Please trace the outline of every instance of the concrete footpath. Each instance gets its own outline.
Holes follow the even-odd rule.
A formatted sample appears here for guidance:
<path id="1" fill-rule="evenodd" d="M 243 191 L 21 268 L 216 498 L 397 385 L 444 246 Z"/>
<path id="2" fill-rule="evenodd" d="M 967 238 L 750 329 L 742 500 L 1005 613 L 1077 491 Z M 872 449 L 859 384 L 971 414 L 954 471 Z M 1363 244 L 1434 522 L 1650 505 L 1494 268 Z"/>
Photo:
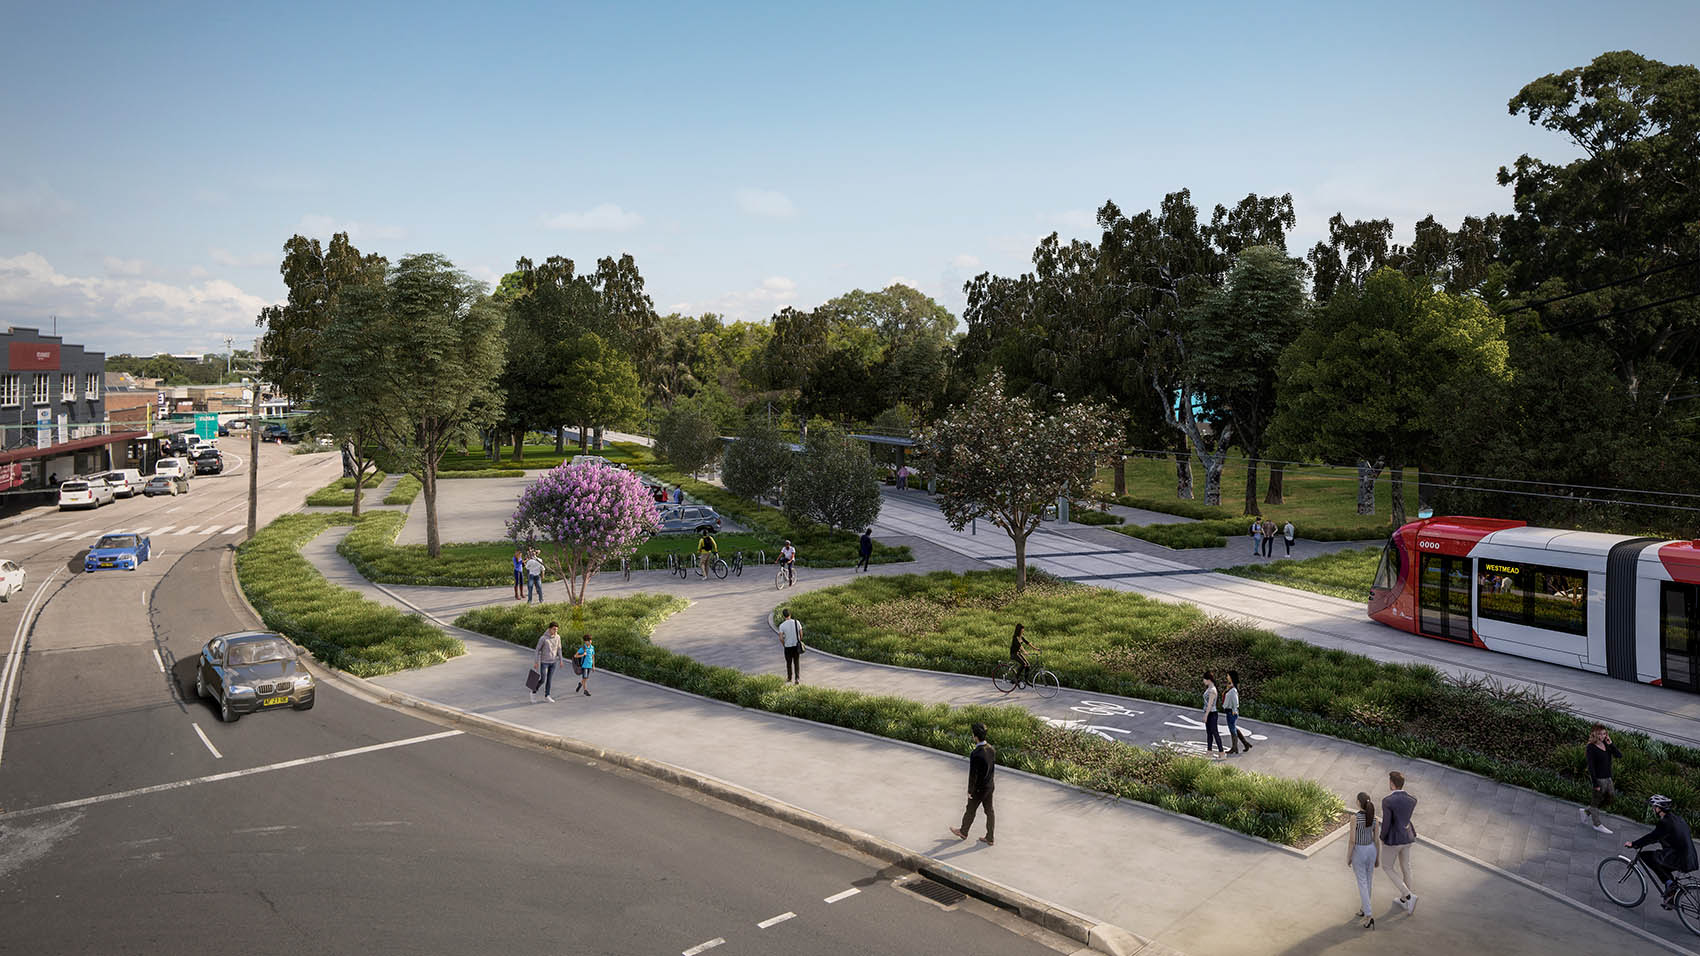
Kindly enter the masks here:
<path id="1" fill-rule="evenodd" d="M 1316 953 L 1321 951 L 1429 954 L 1493 949 L 1511 953 L 1544 953 L 1560 946 L 1592 952 L 1676 952 L 1686 933 L 1672 915 L 1654 908 L 1601 914 L 1508 873 L 1425 845 L 1415 855 L 1415 886 L 1422 899 L 1415 916 L 1393 906 L 1390 885 L 1378 874 L 1375 903 L 1379 929 L 1366 932 L 1352 917 L 1359 904 L 1344 845 L 1336 836 L 1302 854 L 1146 806 L 1105 798 L 1050 780 L 1007 771 L 1000 773 L 997 801 L 1000 822 L 997 847 L 958 842 L 945 830 L 960 818 L 967 766 L 963 758 L 849 731 L 718 703 L 605 672 L 596 674 L 592 697 L 573 696 L 570 671 L 556 684 L 558 704 L 530 703 L 523 684 L 531 651 L 462 632 L 469 653 L 445 664 L 381 678 L 375 684 L 447 706 L 695 771 L 846 825 L 983 878 L 1118 926 L 1180 952 Z M 597 579 L 594 597 L 654 589 L 692 597 L 693 606 L 662 623 L 655 642 L 713 663 L 754 671 L 778 670 L 779 658 L 765 615 L 782 599 L 764 574 L 723 582 L 681 582 L 656 572 L 620 584 L 610 575 Z M 1434 768 L 1403 761 L 1424 804 L 1418 820 L 1426 835 L 1455 826 L 1476 850 L 1501 839 L 1504 821 L 1531 811 L 1564 823 L 1558 802 L 1509 787 L 1511 804 L 1498 813 L 1498 784 Z M 804 656 L 808 682 L 956 703 L 992 701 L 989 681 L 879 667 L 814 653 Z M 1302 755 L 1342 748 L 1319 760 L 1378 797 L 1388 755 L 1280 728 L 1257 728 L 1267 738 L 1244 764 L 1249 768 L 1321 777 Z M 334 552 L 336 530 L 310 543 L 303 553 L 332 581 L 392 606 L 421 611 L 445 623 L 465 609 L 512 600 L 510 589 L 380 588 L 364 580 Z M 1100 727 L 1126 720 L 1129 735 L 1155 733 L 1174 709 L 1131 700 L 1111 701 L 1063 692 L 1053 719 L 1082 719 Z M 918 563 L 882 567 L 881 574 L 975 565 L 976 561 L 922 541 L 900 541 L 917 546 Z M 820 587 L 850 579 L 850 571 L 807 571 L 799 587 Z M 1555 855 L 1599 858 L 1611 850 L 1590 846 L 1552 847 Z M 1127 713 L 1101 714 L 1073 710 L 1107 703 Z M 1447 811 L 1472 789 L 1487 788 L 1455 814 Z"/>

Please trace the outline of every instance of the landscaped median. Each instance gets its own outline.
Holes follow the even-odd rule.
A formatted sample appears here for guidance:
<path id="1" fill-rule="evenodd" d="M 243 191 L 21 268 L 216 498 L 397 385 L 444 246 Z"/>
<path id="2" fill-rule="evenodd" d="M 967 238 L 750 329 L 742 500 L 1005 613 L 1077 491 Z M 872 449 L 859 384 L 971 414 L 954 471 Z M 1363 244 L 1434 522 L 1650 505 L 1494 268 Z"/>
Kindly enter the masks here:
<path id="1" fill-rule="evenodd" d="M 437 663 L 465 653 L 464 645 L 418 617 L 369 601 L 350 591 L 331 585 L 300 553 L 301 546 L 333 525 L 356 523 L 345 514 L 288 514 L 270 523 L 236 551 L 237 581 L 267 627 L 282 633 L 310 650 L 324 664 L 365 678 Z M 384 512 L 359 519 L 361 524 L 394 512 Z"/>
<path id="2" fill-rule="evenodd" d="M 305 500 L 305 505 L 317 507 L 351 507 L 354 502 L 354 477 L 343 477 L 335 480 L 308 495 Z M 381 472 L 365 476 L 362 486 L 367 492 L 381 484 L 386 476 Z M 370 501 L 370 497 L 366 494 L 365 500 Z"/>
<path id="3" fill-rule="evenodd" d="M 1282 559 L 1263 564 L 1238 566 L 1224 569 L 1224 573 L 1309 591 L 1361 603 L 1367 600 L 1376 565 L 1382 552 L 1381 547 L 1343 550 L 1302 560 Z"/>
<path id="4" fill-rule="evenodd" d="M 1231 538 L 1242 539 L 1249 544 L 1249 530 L 1252 519 L 1248 518 L 1220 518 L 1183 523 L 1125 526 L 1113 526 L 1111 530 L 1175 549 L 1227 547 Z M 1340 526 L 1307 526 L 1298 535 L 1313 541 L 1360 541 L 1385 539 L 1391 531 L 1385 523 Z"/>
<path id="5" fill-rule="evenodd" d="M 1026 592 L 1016 593 L 1010 571 L 858 577 L 853 583 L 793 596 L 786 604 L 807 626 L 811 646 L 847 657 L 911 667 L 978 675 L 989 674 L 1006 660 L 1012 625 L 1022 621 L 1047 665 L 1068 687 L 1196 707 L 1203 671 L 1239 671 L 1244 715 L 1432 760 L 1581 804 L 1590 796 L 1583 750 L 1591 723 L 1566 712 L 1560 703 L 1490 682 L 1450 680 L 1432 667 L 1384 663 L 1343 651 L 1322 649 L 1181 605 L 1034 576 Z M 1614 732 L 1613 739 L 1625 755 L 1614 764 L 1615 811 L 1638 817 L 1649 794 L 1666 793 L 1684 813 L 1700 810 L 1700 752 L 1628 732 Z"/>
<path id="6" fill-rule="evenodd" d="M 587 631 L 596 637 L 598 667 L 752 709 L 853 729 L 958 755 L 972 747 L 967 728 L 974 720 L 986 723 L 1003 765 L 1188 815 L 1279 843 L 1302 847 L 1329 830 L 1342 815 L 1341 801 L 1316 782 L 1266 776 L 1195 757 L 1112 744 L 1086 734 L 1052 728 L 1025 710 L 1014 706 L 960 708 L 786 683 L 778 675 L 751 675 L 727 668 L 710 666 L 652 644 L 647 637 L 659 620 L 687 605 L 683 600 L 665 595 L 593 599 L 579 612 L 567 605 L 502 605 L 468 612 L 456 620 L 455 625 L 531 648 L 549 620 L 560 620 L 569 639 Z"/>

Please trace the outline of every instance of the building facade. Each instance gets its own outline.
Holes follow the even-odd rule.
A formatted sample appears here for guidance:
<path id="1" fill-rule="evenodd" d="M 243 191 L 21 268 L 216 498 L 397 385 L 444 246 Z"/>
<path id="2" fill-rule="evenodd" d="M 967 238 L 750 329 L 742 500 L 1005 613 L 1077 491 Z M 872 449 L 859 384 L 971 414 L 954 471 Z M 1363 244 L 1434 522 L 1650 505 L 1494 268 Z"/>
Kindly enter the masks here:
<path id="1" fill-rule="evenodd" d="M 114 432 L 106 419 L 104 353 L 91 351 L 31 328 L 13 327 L 0 334 L 0 470 L 0 491 L 49 487 L 55 477 L 60 480 L 123 463 L 128 457 L 131 443 L 143 436 L 135 432 Z"/>

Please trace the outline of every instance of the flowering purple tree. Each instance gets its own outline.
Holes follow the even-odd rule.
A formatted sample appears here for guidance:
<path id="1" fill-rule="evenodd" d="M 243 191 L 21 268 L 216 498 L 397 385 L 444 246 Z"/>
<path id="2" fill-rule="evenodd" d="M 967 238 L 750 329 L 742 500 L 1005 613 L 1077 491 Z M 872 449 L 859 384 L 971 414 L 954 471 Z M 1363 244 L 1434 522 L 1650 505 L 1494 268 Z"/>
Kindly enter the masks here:
<path id="1" fill-rule="evenodd" d="M 562 465 L 548 471 L 524 490 L 507 525 L 509 536 L 519 544 L 537 546 L 545 559 L 567 585 L 569 598 L 574 605 L 583 605 L 591 578 L 605 563 L 632 555 L 643 538 L 659 529 L 655 507 L 637 474 L 593 461 L 572 465 Z"/>

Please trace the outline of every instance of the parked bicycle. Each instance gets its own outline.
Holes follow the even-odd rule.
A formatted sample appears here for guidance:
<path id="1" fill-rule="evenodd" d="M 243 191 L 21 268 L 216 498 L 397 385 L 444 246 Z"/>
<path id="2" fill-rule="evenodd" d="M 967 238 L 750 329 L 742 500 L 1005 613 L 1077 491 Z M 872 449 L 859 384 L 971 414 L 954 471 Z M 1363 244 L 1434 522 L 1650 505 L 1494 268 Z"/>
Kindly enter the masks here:
<path id="1" fill-rule="evenodd" d="M 1640 905 L 1647 896 L 1649 882 L 1658 887 L 1661 882 L 1638 853 L 1633 857 L 1618 855 L 1604 859 L 1597 868 L 1597 882 L 1607 898 L 1619 906 L 1630 908 Z M 1700 881 L 1688 874 L 1677 874 L 1677 889 L 1673 900 L 1674 908 L 1685 927 L 1700 936 Z"/>
<path id="2" fill-rule="evenodd" d="M 687 578 L 690 572 L 690 562 L 677 554 L 669 553 L 668 558 L 668 573 L 682 578 Z"/>
<path id="3" fill-rule="evenodd" d="M 1000 693 L 1007 694 L 1019 687 L 1026 686 L 1032 687 L 1041 698 L 1048 699 L 1055 697 L 1060 688 L 1060 683 L 1055 673 L 1043 667 L 1041 659 L 1036 654 L 1028 665 L 1026 678 L 1022 680 L 1022 666 L 1018 661 L 1011 660 L 1002 665 L 993 678 L 994 685 Z"/>
<path id="4" fill-rule="evenodd" d="M 741 576 L 744 566 L 743 552 L 739 551 L 735 553 L 733 558 L 728 564 L 731 573 L 737 576 Z"/>

